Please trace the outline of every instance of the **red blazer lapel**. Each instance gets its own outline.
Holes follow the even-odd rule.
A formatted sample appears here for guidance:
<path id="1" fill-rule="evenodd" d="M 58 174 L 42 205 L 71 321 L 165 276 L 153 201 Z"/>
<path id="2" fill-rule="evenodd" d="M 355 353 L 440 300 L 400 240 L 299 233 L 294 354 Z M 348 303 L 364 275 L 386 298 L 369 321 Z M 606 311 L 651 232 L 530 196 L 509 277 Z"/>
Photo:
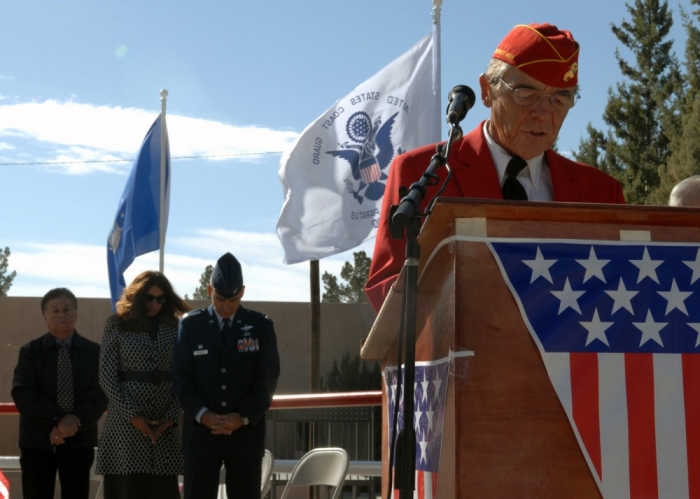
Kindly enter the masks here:
<path id="1" fill-rule="evenodd" d="M 578 173 L 570 168 L 560 156 L 550 149 L 545 153 L 551 176 L 553 193 L 553 201 L 558 202 L 583 202 L 580 189 L 575 188 L 575 180 L 578 175 Z"/>
<path id="2" fill-rule="evenodd" d="M 484 121 L 460 141 L 454 144 L 449 162 L 453 172 L 455 182 L 458 186 L 462 196 L 476 198 L 503 199 L 497 172 L 485 138 L 483 132 Z"/>

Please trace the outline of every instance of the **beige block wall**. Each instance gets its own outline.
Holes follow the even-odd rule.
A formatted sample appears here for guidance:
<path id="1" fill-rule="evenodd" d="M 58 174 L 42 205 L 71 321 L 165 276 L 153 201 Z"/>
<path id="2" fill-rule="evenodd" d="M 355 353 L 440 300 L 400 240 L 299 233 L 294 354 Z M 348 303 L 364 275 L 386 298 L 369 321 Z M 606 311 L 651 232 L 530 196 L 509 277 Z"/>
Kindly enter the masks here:
<path id="1" fill-rule="evenodd" d="M 274 321 L 281 361 L 281 374 L 276 394 L 309 393 L 310 304 L 301 302 L 243 302 L 244 307 L 266 313 Z M 13 371 L 17 361 L 19 348 L 30 340 L 42 335 L 47 331 L 40 310 L 41 298 L 29 297 L 0 297 L 0 389 L 0 402 L 12 402 L 10 393 Z M 339 360 L 347 350 L 352 355 L 359 354 L 360 340 L 367 336 L 376 315 L 369 304 L 353 304 L 323 303 L 321 307 L 321 372 L 324 376 L 331 369 L 334 360 Z M 101 342 L 104 322 L 111 312 L 109 299 L 78 298 L 78 318 L 76 329 L 82 335 L 96 342 Z M 17 416 L 0 416 L 0 455 L 19 455 L 16 447 L 18 424 Z M 195 308 L 209 305 L 204 301 L 189 301 Z"/>

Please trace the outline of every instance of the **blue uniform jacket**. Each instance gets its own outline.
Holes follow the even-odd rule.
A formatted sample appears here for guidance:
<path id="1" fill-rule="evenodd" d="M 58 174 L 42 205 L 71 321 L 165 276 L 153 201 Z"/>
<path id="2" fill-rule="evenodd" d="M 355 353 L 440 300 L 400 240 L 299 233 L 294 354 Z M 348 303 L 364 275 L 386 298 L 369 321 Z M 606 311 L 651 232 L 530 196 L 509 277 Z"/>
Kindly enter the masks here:
<path id="1" fill-rule="evenodd" d="M 180 320 L 171 371 L 171 377 L 176 396 L 185 414 L 184 418 L 182 446 L 185 454 L 222 458 L 244 458 L 263 457 L 265 443 L 265 414 L 271 403 L 280 373 L 280 363 L 273 323 L 266 315 L 239 307 L 233 318 L 232 331 L 224 343 L 213 307 L 191 311 Z M 241 427 L 229 436 L 211 434 L 211 430 L 195 420 L 196 415 L 203 407 L 220 414 L 236 412 L 249 419 L 249 425 Z"/>

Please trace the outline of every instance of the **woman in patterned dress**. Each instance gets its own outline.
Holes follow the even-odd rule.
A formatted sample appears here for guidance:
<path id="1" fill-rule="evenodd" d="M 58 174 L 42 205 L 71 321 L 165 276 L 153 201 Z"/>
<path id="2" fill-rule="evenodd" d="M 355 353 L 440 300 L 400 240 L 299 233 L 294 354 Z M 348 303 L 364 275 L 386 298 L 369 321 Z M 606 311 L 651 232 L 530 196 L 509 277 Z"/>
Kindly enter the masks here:
<path id="1" fill-rule="evenodd" d="M 116 305 L 117 313 L 106 320 L 100 356 L 100 384 L 109 399 L 108 411 L 99 444 L 96 468 L 96 473 L 104 475 L 104 499 L 128 499 L 179 498 L 177 475 L 182 474 L 183 458 L 181 452 L 181 410 L 175 398 L 169 376 L 174 342 L 177 334 L 178 318 L 191 309 L 174 291 L 166 277 L 161 272 L 147 271 L 137 276 L 125 290 Z"/>

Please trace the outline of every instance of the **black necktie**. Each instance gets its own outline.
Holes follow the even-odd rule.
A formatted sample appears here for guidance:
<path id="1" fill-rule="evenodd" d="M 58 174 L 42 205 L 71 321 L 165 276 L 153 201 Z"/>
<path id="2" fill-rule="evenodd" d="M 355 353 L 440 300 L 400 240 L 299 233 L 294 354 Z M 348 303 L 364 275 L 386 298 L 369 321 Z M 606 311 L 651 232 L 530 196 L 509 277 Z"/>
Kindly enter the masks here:
<path id="1" fill-rule="evenodd" d="M 65 341 L 60 343 L 59 347 L 57 377 L 57 403 L 66 413 L 71 413 L 74 404 L 73 387 L 73 379 L 71 361 L 68 350 L 68 346 Z"/>
<path id="2" fill-rule="evenodd" d="M 229 318 L 224 318 L 223 321 L 223 326 L 221 332 L 223 341 L 225 342 L 227 337 L 231 330 L 231 323 L 230 325 L 231 319 Z"/>
<path id="3" fill-rule="evenodd" d="M 502 188 L 503 197 L 507 200 L 528 200 L 528 198 L 524 188 L 521 183 L 517 180 L 517 176 L 527 165 L 526 161 L 519 157 L 515 156 L 509 162 L 506 169 L 506 179 Z"/>

